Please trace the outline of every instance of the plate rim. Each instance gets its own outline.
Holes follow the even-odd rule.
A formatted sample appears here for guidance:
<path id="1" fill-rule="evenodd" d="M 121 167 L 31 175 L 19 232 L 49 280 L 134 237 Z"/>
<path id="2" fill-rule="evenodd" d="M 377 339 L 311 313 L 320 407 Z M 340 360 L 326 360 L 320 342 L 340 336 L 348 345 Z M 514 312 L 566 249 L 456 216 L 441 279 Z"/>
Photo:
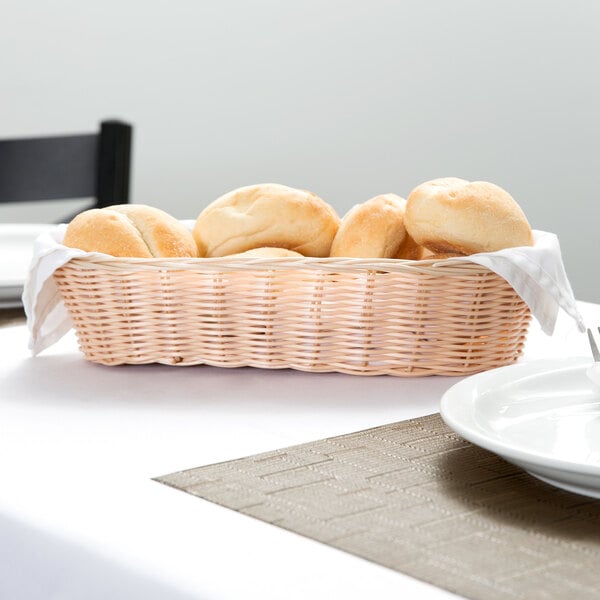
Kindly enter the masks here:
<path id="1" fill-rule="evenodd" d="M 552 371 L 579 368 L 584 372 L 593 362 L 592 358 L 577 356 L 565 358 L 548 358 L 522 362 L 502 367 L 467 377 L 449 388 L 442 396 L 440 404 L 440 415 L 444 422 L 454 431 L 469 442 L 494 453 L 509 461 L 521 463 L 577 474 L 600 477 L 600 465 L 592 465 L 570 460 L 558 458 L 539 451 L 524 449 L 496 439 L 492 438 L 474 424 L 466 424 L 457 417 L 453 404 L 459 401 L 457 395 L 464 395 L 467 389 L 473 395 L 475 386 L 484 382 L 489 385 L 495 381 L 506 383 L 507 373 L 534 375 Z M 470 401 L 472 407 L 473 403 L 473 397 Z"/>

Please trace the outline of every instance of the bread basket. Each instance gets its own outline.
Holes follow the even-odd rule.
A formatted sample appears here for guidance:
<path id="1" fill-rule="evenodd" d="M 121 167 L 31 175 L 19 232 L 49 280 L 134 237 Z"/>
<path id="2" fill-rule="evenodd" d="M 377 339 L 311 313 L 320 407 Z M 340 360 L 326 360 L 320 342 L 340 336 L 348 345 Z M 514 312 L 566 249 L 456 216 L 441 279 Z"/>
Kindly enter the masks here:
<path id="1" fill-rule="evenodd" d="M 88 360 L 107 365 L 157 363 L 180 366 L 201 364 L 225 367 L 289 368 L 313 372 L 337 372 L 359 375 L 423 376 L 428 375 L 464 375 L 513 363 L 522 352 L 531 315 L 526 304 L 503 278 L 475 263 L 333 258 L 288 258 L 132 259 L 107 257 L 101 260 L 94 256 L 74 258 L 53 274 L 75 329 L 82 352 Z"/>

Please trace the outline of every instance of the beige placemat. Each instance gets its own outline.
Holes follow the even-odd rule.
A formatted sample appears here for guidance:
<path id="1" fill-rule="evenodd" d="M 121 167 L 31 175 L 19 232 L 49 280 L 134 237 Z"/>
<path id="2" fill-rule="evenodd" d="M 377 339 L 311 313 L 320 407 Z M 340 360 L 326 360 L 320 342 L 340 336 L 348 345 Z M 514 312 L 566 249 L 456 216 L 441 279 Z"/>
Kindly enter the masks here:
<path id="1" fill-rule="evenodd" d="M 550 487 L 494 455 L 461 439 L 445 425 L 438 414 L 398 423 L 159 477 L 158 481 L 248 515 L 298 533 L 472 599 L 596 599 L 600 597 L 600 502 Z"/>

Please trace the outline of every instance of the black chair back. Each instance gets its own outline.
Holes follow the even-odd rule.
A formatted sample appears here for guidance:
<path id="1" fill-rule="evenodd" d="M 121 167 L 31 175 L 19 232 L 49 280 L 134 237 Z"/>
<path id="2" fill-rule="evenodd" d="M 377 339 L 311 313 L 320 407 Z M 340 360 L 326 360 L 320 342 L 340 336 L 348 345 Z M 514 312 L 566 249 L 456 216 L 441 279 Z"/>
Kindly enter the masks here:
<path id="1" fill-rule="evenodd" d="M 132 136 L 132 126 L 121 121 L 109 120 L 101 123 L 100 131 L 92 134 L 0 140 L 0 203 L 15 203 L 46 200 L 94 198 L 94 208 L 129 202 L 129 194 Z"/>

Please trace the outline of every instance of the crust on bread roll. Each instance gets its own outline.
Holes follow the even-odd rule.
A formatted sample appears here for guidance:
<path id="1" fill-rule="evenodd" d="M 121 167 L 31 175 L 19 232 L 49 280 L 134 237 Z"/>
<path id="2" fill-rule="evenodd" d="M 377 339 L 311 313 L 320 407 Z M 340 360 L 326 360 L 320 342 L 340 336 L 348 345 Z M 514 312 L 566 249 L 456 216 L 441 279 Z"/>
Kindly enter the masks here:
<path id="1" fill-rule="evenodd" d="M 400 259 L 409 260 L 418 260 L 420 259 L 425 248 L 417 244 L 411 236 L 407 233 L 404 241 L 401 245 L 398 252 L 394 258 Z"/>
<path id="2" fill-rule="evenodd" d="M 89 252 L 99 252 L 119 257 L 151 258 L 156 257 L 198 257 L 197 247 L 190 231 L 174 217 L 159 209 L 141 204 L 117 205 L 99 209 L 90 209 L 79 214 L 69 223 L 62 244 Z"/>
<path id="3" fill-rule="evenodd" d="M 395 258 L 407 236 L 404 224 L 405 200 L 397 195 L 389 193 L 376 196 L 361 204 L 356 205 L 346 213 L 342 220 L 338 231 L 332 243 L 330 257 L 381 258 Z"/>
<path id="4" fill-rule="evenodd" d="M 325 257 L 329 255 L 331 244 L 339 226 L 339 217 L 331 206 L 313 193 L 277 184 L 268 183 L 243 187 L 232 191 L 220 197 L 204 209 L 198 217 L 193 232 L 201 256 L 216 257 L 234 254 L 261 247 L 278 247 L 295 251 L 305 256 Z"/>
<path id="5" fill-rule="evenodd" d="M 230 255 L 227 257 L 263 257 L 268 258 L 291 257 L 303 257 L 303 255 L 297 252 L 283 248 L 275 247 L 261 247 Z"/>
<path id="6" fill-rule="evenodd" d="M 408 197 L 405 218 L 405 224 L 409 233 L 417 243 L 428 248 L 435 253 L 458 253 L 466 255 L 481 252 L 491 252 L 511 247 L 533 245 L 533 238 L 531 228 L 524 213 L 511 195 L 495 184 L 481 181 L 470 182 L 459 178 L 442 178 L 426 182 L 416 187 Z"/>
<path id="7" fill-rule="evenodd" d="M 418 260 L 442 260 L 450 258 L 460 257 L 464 257 L 466 255 L 459 253 L 442 253 L 424 252 Z"/>

